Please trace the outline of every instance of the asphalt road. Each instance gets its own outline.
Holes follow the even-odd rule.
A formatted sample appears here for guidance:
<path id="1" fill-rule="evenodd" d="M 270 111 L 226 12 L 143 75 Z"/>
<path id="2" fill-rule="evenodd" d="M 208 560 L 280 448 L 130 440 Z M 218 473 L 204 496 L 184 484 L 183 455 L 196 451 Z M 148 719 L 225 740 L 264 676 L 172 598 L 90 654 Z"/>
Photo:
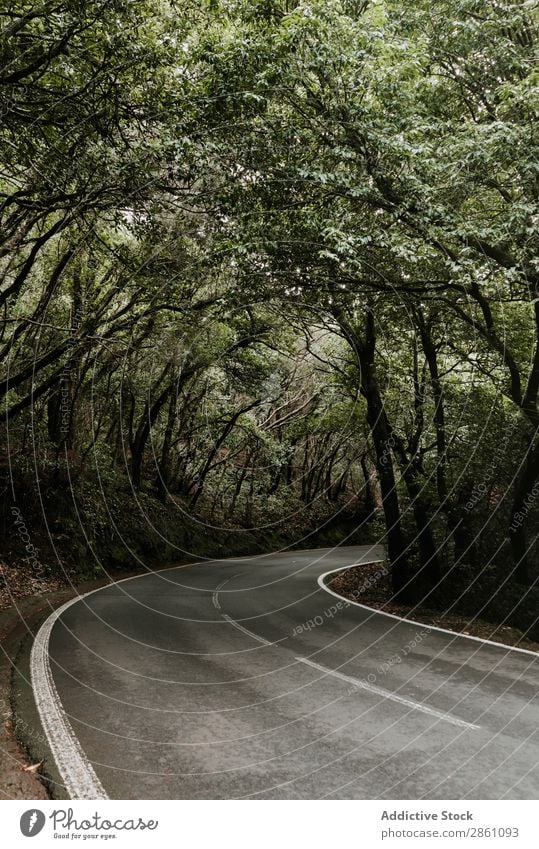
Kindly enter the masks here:
<path id="1" fill-rule="evenodd" d="M 325 798 L 358 799 L 536 799 L 539 793 L 539 656 L 433 630 L 352 605 L 334 609 L 339 601 L 318 585 L 317 578 L 329 570 L 382 556 L 381 549 L 350 547 L 190 565 L 137 577 L 97 591 L 67 607 L 33 644 L 32 673 L 35 697 L 60 770 L 71 796 L 135 799 Z"/>

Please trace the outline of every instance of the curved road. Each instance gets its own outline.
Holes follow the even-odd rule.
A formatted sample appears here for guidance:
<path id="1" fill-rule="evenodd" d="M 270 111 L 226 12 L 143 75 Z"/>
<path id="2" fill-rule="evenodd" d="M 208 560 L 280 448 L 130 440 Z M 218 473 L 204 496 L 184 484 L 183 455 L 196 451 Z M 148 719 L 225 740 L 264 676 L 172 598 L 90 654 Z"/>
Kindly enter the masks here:
<path id="1" fill-rule="evenodd" d="M 384 557 L 380 548 L 348 547 L 194 564 L 145 575 L 98 590 L 56 612 L 38 633 L 32 653 L 32 681 L 43 724 L 68 791 L 73 798 L 173 799 L 192 798 L 243 798 L 446 799 L 537 798 L 539 791 L 539 663 L 536 655 L 432 630 L 354 605 L 346 605 L 320 587 L 316 579 L 327 571 Z"/>

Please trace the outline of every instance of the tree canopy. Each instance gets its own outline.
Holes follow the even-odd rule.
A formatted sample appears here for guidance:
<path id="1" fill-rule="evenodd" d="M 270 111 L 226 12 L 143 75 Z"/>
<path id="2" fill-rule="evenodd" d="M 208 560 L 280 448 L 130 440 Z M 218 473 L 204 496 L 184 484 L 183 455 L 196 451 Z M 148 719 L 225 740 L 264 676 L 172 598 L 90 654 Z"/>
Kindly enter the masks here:
<path id="1" fill-rule="evenodd" d="M 386 541 L 396 595 L 414 601 L 465 570 L 471 582 L 486 569 L 525 587 L 537 579 L 535 525 L 539 479 L 539 316 L 536 10 L 527 0 L 313 0 L 66 1 L 3 0 L 0 42 L 0 93 L 3 122 L 0 140 L 0 364 L 7 460 L 13 469 L 56 458 L 82 478 L 98 476 L 106 488 L 118 483 L 175 505 L 183 516 L 218 527 L 290 527 L 305 514 L 320 526 L 344 512 L 355 517 L 357 534 Z"/>

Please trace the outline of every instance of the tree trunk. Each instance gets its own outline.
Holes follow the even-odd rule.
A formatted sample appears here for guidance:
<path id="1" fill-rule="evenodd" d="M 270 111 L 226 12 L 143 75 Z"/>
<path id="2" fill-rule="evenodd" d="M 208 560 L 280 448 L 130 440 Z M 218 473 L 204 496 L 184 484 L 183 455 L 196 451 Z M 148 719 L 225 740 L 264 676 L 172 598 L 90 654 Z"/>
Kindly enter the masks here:
<path id="1" fill-rule="evenodd" d="M 166 503 L 171 474 L 170 461 L 172 438 L 176 421 L 177 398 L 177 394 L 173 393 L 170 398 L 166 425 L 157 478 L 157 488 L 158 498 Z"/>
<path id="2" fill-rule="evenodd" d="M 445 414 L 443 390 L 439 373 L 437 351 L 432 339 L 429 324 L 425 322 L 423 315 L 417 310 L 415 316 L 423 349 L 429 370 L 430 380 L 435 408 L 433 416 L 436 434 L 437 460 L 436 472 L 437 492 L 441 508 L 444 509 L 447 505 L 447 485 L 445 472 L 447 447 L 446 440 Z"/>
<path id="3" fill-rule="evenodd" d="M 172 389 L 172 385 L 168 385 L 162 392 L 151 407 L 147 401 L 143 412 L 136 433 L 131 445 L 131 474 L 133 486 L 137 489 L 141 487 L 142 471 L 142 464 L 146 443 L 153 426 Z"/>
<path id="4" fill-rule="evenodd" d="M 529 452 L 517 478 L 511 512 L 511 523 L 509 529 L 509 537 L 513 559 L 515 580 L 519 583 L 526 585 L 530 584 L 530 578 L 528 560 L 528 550 L 525 531 L 526 518 L 539 497 L 539 483 L 537 483 L 539 476 L 539 442 Z"/>
<path id="5" fill-rule="evenodd" d="M 367 460 L 368 456 L 366 451 L 360 456 L 360 462 L 365 484 L 365 495 L 364 499 L 365 509 L 370 519 L 372 517 L 376 509 L 376 500 L 370 476 L 370 471 L 367 464 Z"/>
<path id="6" fill-rule="evenodd" d="M 388 557 L 392 567 L 392 587 L 395 597 L 404 601 L 411 599 L 406 548 L 401 525 L 400 507 L 397 492 L 391 452 L 391 433 L 381 399 L 377 381 L 373 371 L 363 365 L 362 370 L 362 390 L 367 402 L 367 420 L 371 431 L 376 457 L 376 465 L 380 486 L 387 536 Z"/>
<path id="7" fill-rule="evenodd" d="M 191 507 L 194 508 L 202 494 L 205 485 L 206 479 L 213 466 L 213 462 L 223 444 L 234 428 L 239 418 L 246 413 L 260 404 L 260 399 L 256 399 L 255 401 L 236 411 L 228 421 L 219 437 L 214 444 L 197 478 L 195 487 L 195 491 L 190 503 Z"/>
<path id="8" fill-rule="evenodd" d="M 400 508 L 396 487 L 392 455 L 392 434 L 384 407 L 375 366 L 375 347 L 376 339 L 374 317 L 371 309 L 366 312 L 363 339 L 346 318 L 341 308 L 335 305 L 333 309 L 333 314 L 358 360 L 360 371 L 360 390 L 367 403 L 367 419 L 375 451 L 377 472 L 379 481 L 386 528 L 388 558 L 391 565 L 392 587 L 395 598 L 405 602 L 413 600 L 407 557 L 407 549 L 402 530 Z"/>
<path id="9" fill-rule="evenodd" d="M 412 506 L 415 524 L 417 529 L 417 542 L 419 551 L 420 567 L 420 574 L 426 581 L 430 588 L 435 588 L 440 579 L 441 573 L 440 563 L 434 534 L 432 528 L 431 505 L 428 498 L 424 496 L 421 476 L 411 463 L 404 459 L 407 465 L 402 471 L 402 475 Z"/>

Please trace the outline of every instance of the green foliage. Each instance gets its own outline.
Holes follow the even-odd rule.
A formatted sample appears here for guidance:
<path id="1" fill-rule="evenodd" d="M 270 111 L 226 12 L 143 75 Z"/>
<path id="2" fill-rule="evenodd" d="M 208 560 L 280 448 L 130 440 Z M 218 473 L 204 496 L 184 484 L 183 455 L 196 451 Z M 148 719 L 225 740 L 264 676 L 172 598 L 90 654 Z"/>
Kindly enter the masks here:
<path id="1" fill-rule="evenodd" d="M 0 102 L 4 119 L 0 139 L 0 305 L 4 305 L 0 362 L 10 447 L 23 465 L 32 442 L 43 457 L 65 456 L 81 476 L 96 474 L 113 491 L 130 486 L 149 503 L 179 504 L 199 520 L 239 527 L 291 522 L 297 512 L 321 522 L 343 507 L 378 523 L 392 492 L 394 517 L 403 524 L 402 552 L 421 573 L 439 550 L 445 567 L 464 559 L 498 557 L 513 521 L 539 475 L 539 450 L 533 437 L 539 425 L 539 269 L 537 265 L 536 24 L 530 4 L 476 0 L 420 0 L 416 3 L 275 0 L 202 2 L 44 2 L 40 5 L 5 0 L 0 46 Z M 490 468 L 490 458 L 510 422 L 512 430 L 497 477 L 468 518 L 465 505 Z M 513 564 L 526 572 L 513 538 Z"/>

